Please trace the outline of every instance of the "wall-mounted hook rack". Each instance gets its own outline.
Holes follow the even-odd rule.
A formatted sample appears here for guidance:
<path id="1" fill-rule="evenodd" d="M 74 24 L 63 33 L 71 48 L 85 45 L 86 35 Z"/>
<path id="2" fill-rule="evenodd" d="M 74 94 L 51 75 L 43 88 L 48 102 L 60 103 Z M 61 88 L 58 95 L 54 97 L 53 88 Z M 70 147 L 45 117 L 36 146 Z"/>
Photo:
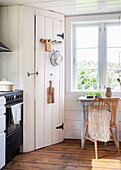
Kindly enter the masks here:
<path id="1" fill-rule="evenodd" d="M 62 44 L 62 41 L 53 40 L 49 39 L 40 39 L 40 42 L 45 43 L 46 43 L 46 41 L 50 42 L 51 40 L 51 43 L 56 44 Z"/>
<path id="2" fill-rule="evenodd" d="M 45 51 L 51 52 L 51 44 L 55 45 L 58 44 L 62 44 L 62 41 L 53 40 L 53 41 L 50 39 L 40 39 L 40 42 L 45 43 Z"/>
<path id="3" fill-rule="evenodd" d="M 62 41 L 53 40 L 52 43 L 55 44 L 62 44 Z"/>
<path id="4" fill-rule="evenodd" d="M 40 39 L 40 42 L 45 43 L 45 51 L 50 52 L 51 52 L 51 39 Z"/>
<path id="5" fill-rule="evenodd" d="M 40 42 L 45 43 L 46 41 L 47 40 L 49 42 L 52 40 L 50 39 L 40 39 Z"/>

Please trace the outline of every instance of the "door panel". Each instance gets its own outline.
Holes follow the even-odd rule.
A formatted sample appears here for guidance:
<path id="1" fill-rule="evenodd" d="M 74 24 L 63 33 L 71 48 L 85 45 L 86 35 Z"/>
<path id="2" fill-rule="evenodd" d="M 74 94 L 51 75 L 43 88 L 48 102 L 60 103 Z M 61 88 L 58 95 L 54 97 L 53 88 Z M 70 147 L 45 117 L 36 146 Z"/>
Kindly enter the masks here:
<path id="1" fill-rule="evenodd" d="M 49 86 L 49 81 L 51 76 L 49 75 L 52 74 L 53 76 L 53 68 L 49 61 L 49 52 L 45 52 L 45 57 L 44 55 L 45 63 L 45 71 L 44 69 L 45 77 L 45 83 L 44 81 L 45 87 L 45 113 L 44 128 L 45 132 L 44 130 L 45 137 L 44 146 L 46 146 L 51 145 L 52 141 L 52 104 L 48 104 L 47 101 L 47 89 Z M 45 39 L 52 39 L 52 19 L 46 17 L 45 20 L 45 31 L 44 36 L 45 34 Z"/>
<path id="2" fill-rule="evenodd" d="M 44 114 L 45 107 L 44 102 L 44 93 L 45 89 L 44 84 L 44 54 L 45 48 L 44 43 L 40 43 L 40 38 L 43 37 L 44 37 L 44 17 L 42 16 L 36 16 L 36 69 L 39 73 L 39 76 L 36 76 L 35 84 L 36 100 L 36 128 L 36 149 L 40 148 L 44 146 Z"/>
<path id="3" fill-rule="evenodd" d="M 35 72 L 34 67 L 34 8 L 28 7 L 23 7 L 23 13 L 22 11 L 23 21 L 23 31 L 22 33 L 24 38 L 23 41 L 23 64 L 24 62 L 23 67 L 24 73 L 23 71 L 24 77 L 23 82 L 24 82 L 23 86 L 24 90 L 24 105 L 23 110 L 24 108 L 23 121 L 23 130 L 24 128 L 23 135 L 23 150 L 24 152 L 28 152 L 34 150 L 35 148 L 35 140 L 34 119 L 35 116 L 34 103 L 34 81 L 35 76 L 34 75 L 28 76 L 26 72 L 33 73 Z"/>
<path id="4" fill-rule="evenodd" d="M 59 75 L 60 79 L 59 78 L 60 87 L 59 91 L 60 95 L 60 111 L 59 124 L 62 125 L 60 124 L 64 123 L 64 60 L 65 62 L 64 53 L 64 40 L 61 39 L 63 38 L 59 38 L 60 41 L 63 41 L 63 44 L 59 46 L 59 51 L 60 49 L 62 56 L 63 54 L 63 61 L 60 65 L 59 71 Z M 59 24 L 59 32 L 60 34 L 64 33 L 64 27 L 63 22 L 60 21 Z M 64 140 L 64 130 L 62 131 L 61 129 L 60 132 L 60 141 L 63 141 Z"/>
<path id="5" fill-rule="evenodd" d="M 53 72 L 53 77 L 52 75 L 53 82 L 53 86 L 55 89 L 55 103 L 56 104 L 52 105 L 53 111 L 52 116 L 53 122 L 52 120 L 53 135 L 53 139 L 52 143 L 55 144 L 53 143 L 58 143 L 59 141 L 59 131 L 61 131 L 55 128 L 59 125 L 59 114 L 60 116 L 59 107 L 60 107 L 59 104 L 60 99 L 59 94 L 59 77 L 60 79 L 59 74 L 59 66 L 52 66 Z M 53 40 L 58 40 L 57 34 L 59 31 L 59 20 L 53 20 L 53 21 L 52 25 L 53 24 L 52 28 L 53 32 Z M 56 45 L 58 44 L 54 45 L 53 44 L 52 49 L 57 50 L 58 50 L 58 45 Z"/>
<path id="6" fill-rule="evenodd" d="M 49 52 L 45 52 L 45 45 L 44 43 L 40 43 L 40 39 L 42 38 L 54 40 L 63 40 L 57 36 L 58 33 L 62 33 L 63 26 L 63 22 L 49 18 L 41 16 L 36 16 L 36 70 L 40 71 L 39 72 L 39 75 L 36 79 L 36 149 L 51 145 L 59 142 L 63 140 L 62 134 L 62 130 L 55 128 L 57 127 L 63 123 L 64 123 L 63 117 L 64 113 L 64 92 L 63 83 L 64 79 L 63 74 L 63 64 L 59 66 L 54 66 L 50 63 L 50 59 L 49 58 L 50 54 Z M 52 85 L 54 88 L 55 96 L 54 94 L 55 99 L 55 103 L 51 104 L 47 104 L 47 89 L 49 86 L 49 81 L 52 80 Z M 63 45 L 59 45 L 55 44 L 57 45 L 52 45 L 52 49 L 58 50 L 62 50 L 61 53 L 63 54 Z"/>

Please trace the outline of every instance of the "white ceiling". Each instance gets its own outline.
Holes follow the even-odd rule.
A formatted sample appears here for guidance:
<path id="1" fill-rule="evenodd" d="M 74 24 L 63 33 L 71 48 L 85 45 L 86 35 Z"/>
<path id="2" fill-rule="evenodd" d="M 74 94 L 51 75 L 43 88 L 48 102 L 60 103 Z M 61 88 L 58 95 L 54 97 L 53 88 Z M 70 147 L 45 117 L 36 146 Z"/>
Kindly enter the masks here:
<path id="1" fill-rule="evenodd" d="M 121 11 L 121 0 L 0 0 L 0 6 L 17 5 L 27 5 L 43 9 L 55 11 L 61 13 L 62 13 L 65 15 L 76 15 L 83 14 L 100 13 Z"/>

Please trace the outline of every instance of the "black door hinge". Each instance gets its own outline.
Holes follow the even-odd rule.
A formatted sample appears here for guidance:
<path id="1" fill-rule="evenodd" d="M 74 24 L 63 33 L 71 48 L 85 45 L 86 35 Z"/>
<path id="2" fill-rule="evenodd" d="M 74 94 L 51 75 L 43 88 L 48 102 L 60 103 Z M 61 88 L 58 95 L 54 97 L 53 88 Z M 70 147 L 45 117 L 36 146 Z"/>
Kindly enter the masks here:
<path id="1" fill-rule="evenodd" d="M 64 39 L 64 33 L 60 34 L 57 34 L 57 36 L 62 37 L 60 38 Z"/>
<path id="2" fill-rule="evenodd" d="M 64 123 L 61 123 L 63 124 L 57 127 L 56 128 L 56 129 L 60 129 L 64 130 Z"/>

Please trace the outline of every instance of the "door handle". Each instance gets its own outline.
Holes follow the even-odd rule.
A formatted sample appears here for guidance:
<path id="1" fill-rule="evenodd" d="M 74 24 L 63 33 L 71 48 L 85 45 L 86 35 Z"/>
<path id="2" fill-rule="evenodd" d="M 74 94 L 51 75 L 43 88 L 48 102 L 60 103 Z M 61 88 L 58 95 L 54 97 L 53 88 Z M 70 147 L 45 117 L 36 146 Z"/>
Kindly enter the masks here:
<path id="1" fill-rule="evenodd" d="M 38 77 L 39 72 L 37 71 L 34 73 L 27 72 L 28 77 L 32 75 L 37 75 Z"/>
<path id="2" fill-rule="evenodd" d="M 5 107 L 7 108 L 11 108 L 11 106 L 15 106 L 15 103 L 14 105 L 9 105 Z M 16 103 L 16 105 L 18 104 L 21 105 L 25 103 L 23 102 L 19 102 L 21 103 Z"/>

